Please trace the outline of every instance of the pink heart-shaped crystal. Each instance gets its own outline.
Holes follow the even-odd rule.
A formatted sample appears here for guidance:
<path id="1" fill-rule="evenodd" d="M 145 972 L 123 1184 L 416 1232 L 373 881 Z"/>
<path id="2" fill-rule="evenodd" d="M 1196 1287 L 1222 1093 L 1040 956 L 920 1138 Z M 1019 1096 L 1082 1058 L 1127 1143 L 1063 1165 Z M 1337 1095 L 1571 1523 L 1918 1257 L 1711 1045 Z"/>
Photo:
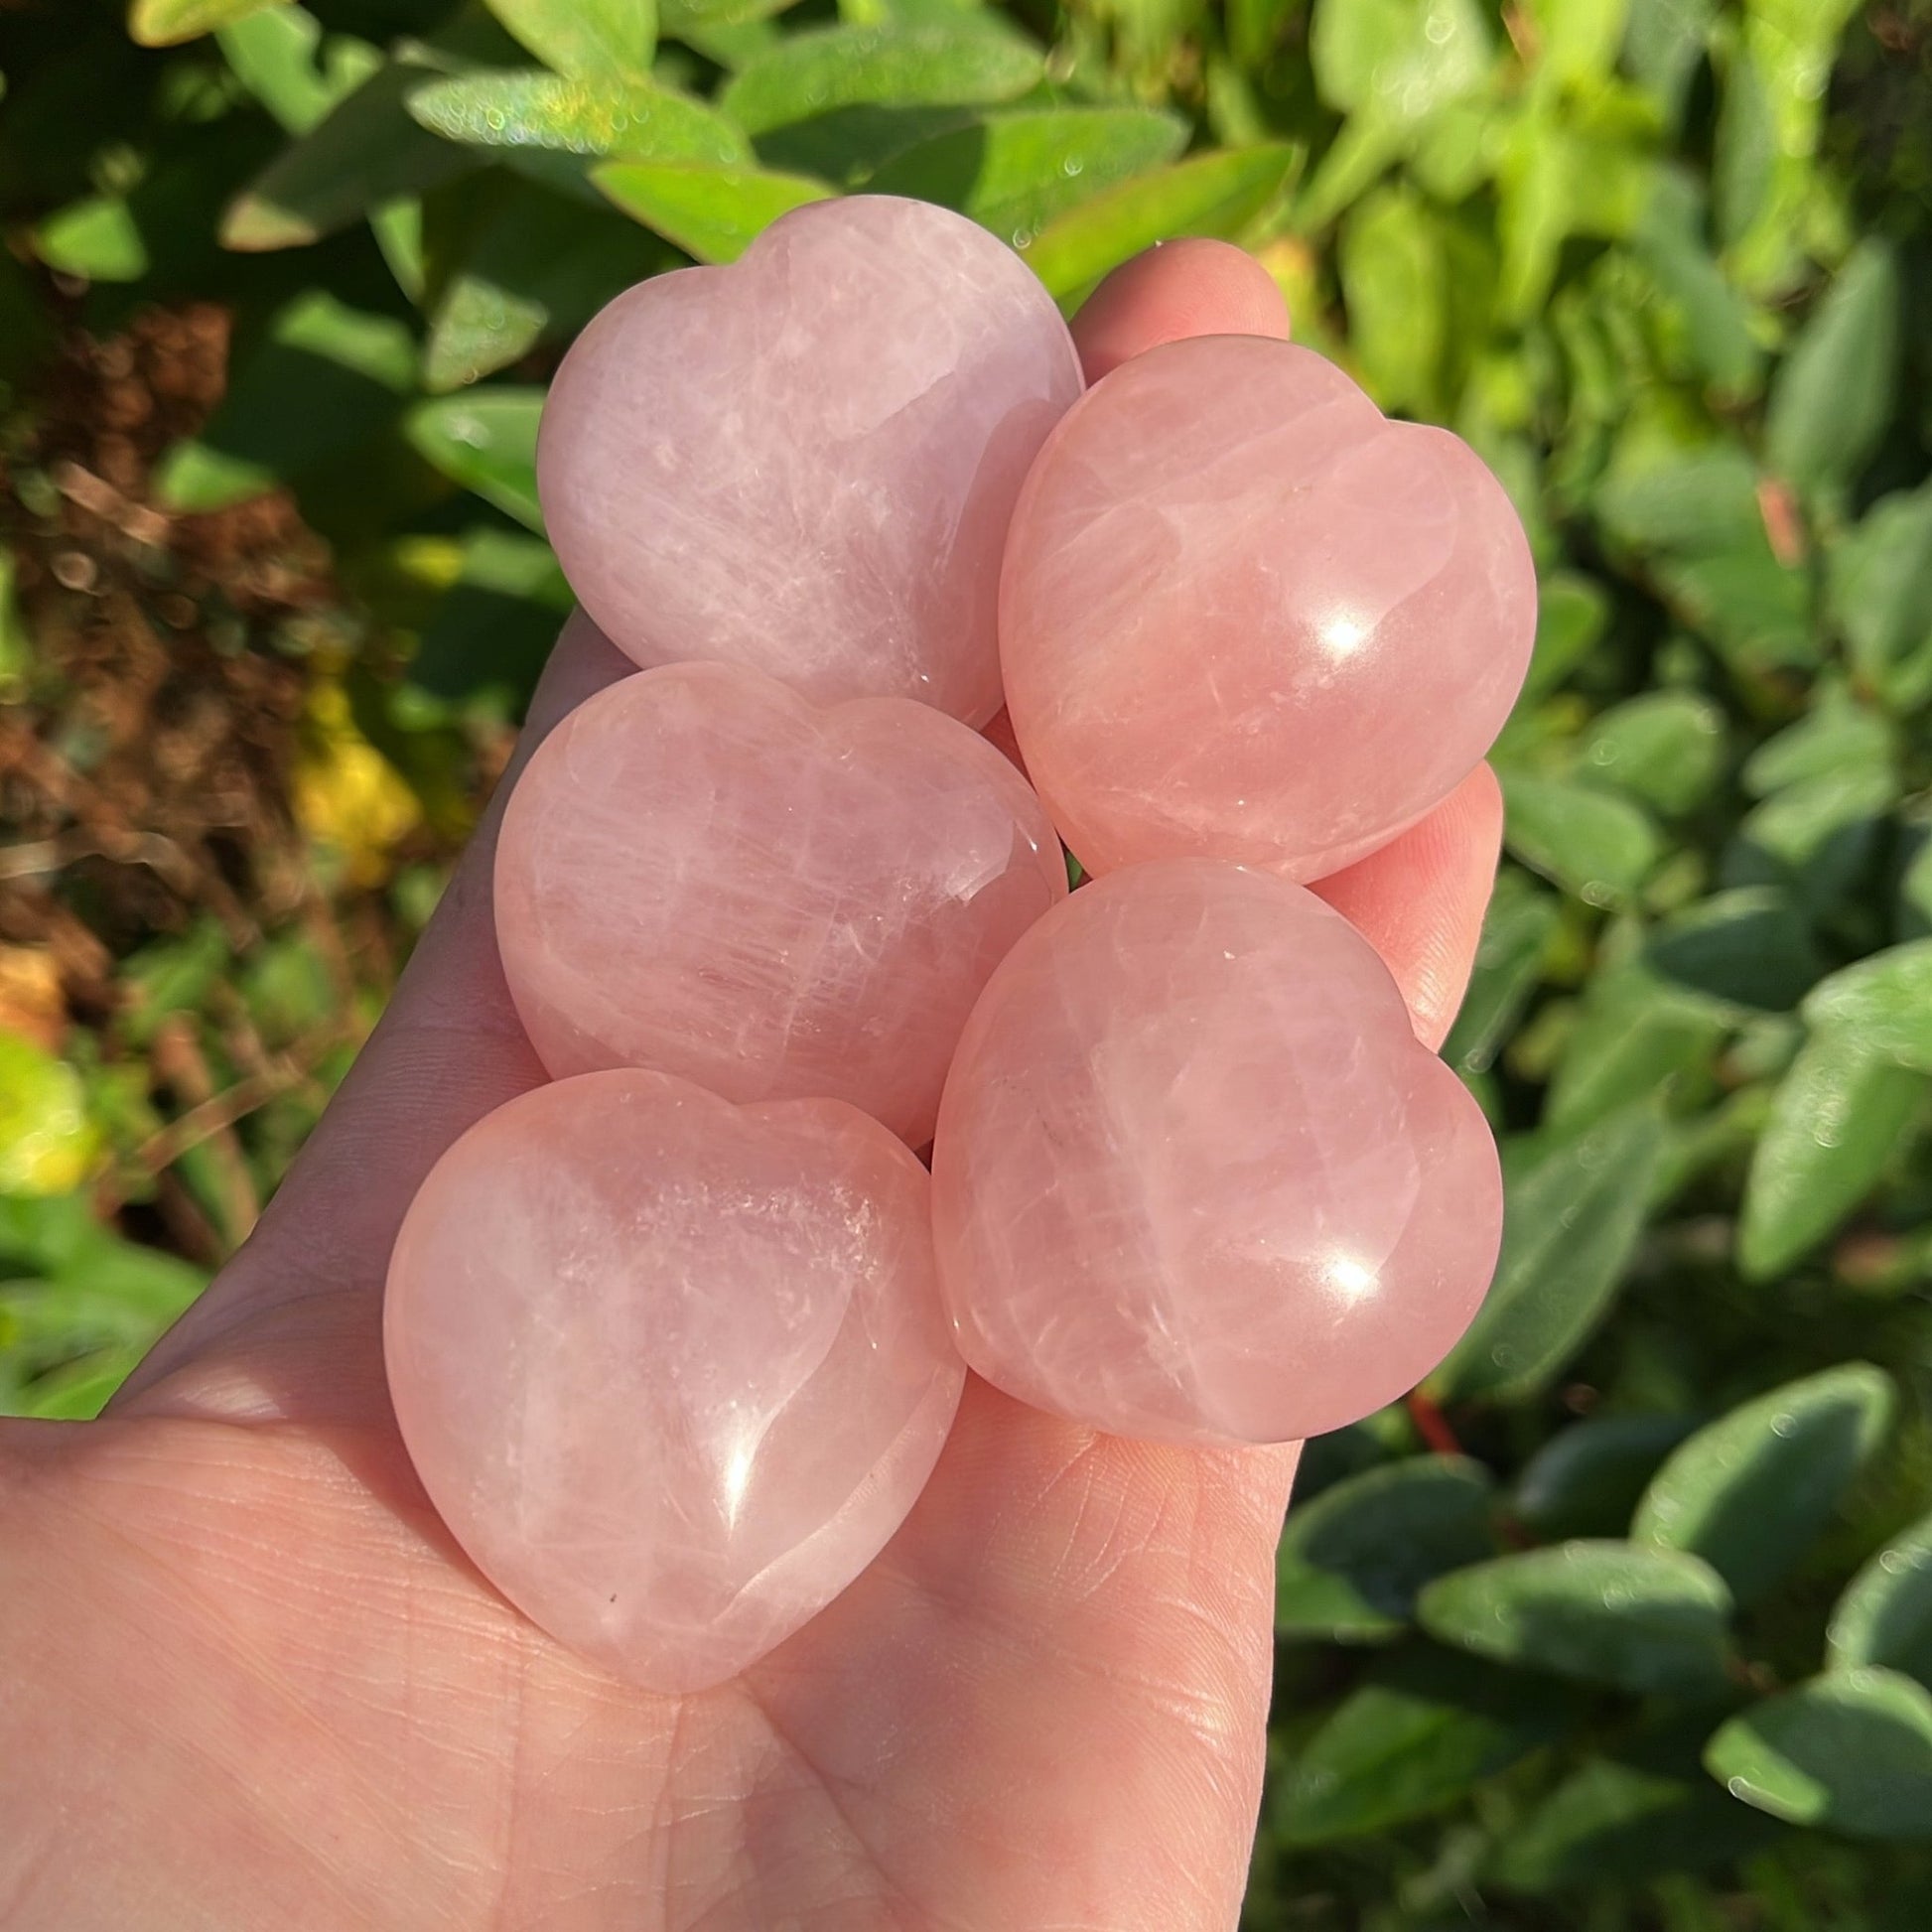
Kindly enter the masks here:
<path id="1" fill-rule="evenodd" d="M 1001 753 L 961 723 L 902 699 L 866 699 L 821 710 L 768 677 L 738 665 L 695 663 L 642 672 L 603 691 L 566 719 L 536 753 L 507 806 L 495 866 L 496 924 L 506 976 L 532 1041 L 553 1074 L 637 1064 L 683 1075 L 734 1101 L 822 1096 L 850 1101 L 918 1147 L 929 1140 L 947 1065 L 974 998 L 1014 941 L 1067 892 L 1062 850 L 1037 799 Z"/>
<path id="2" fill-rule="evenodd" d="M 1132 359 L 1104 378 L 1064 417 L 1037 459 L 1016 511 L 1001 595 L 1001 646 L 1010 716 L 1030 773 L 1072 850 L 1089 871 L 1190 853 L 1266 866 L 1302 880 L 1328 876 L 1413 824 L 1471 770 L 1502 725 L 1526 670 L 1535 624 L 1534 567 L 1518 520 L 1501 486 L 1467 447 L 1444 430 L 1390 422 L 1341 371 L 1309 350 L 1270 339 L 1221 336 L 1174 343 Z"/>
<path id="3" fill-rule="evenodd" d="M 596 622 L 640 665 L 703 657 L 752 664 L 826 702 L 874 694 L 916 698 L 978 726 L 1000 707 L 994 603 L 1001 550 L 1017 491 L 1046 433 L 1081 390 L 1077 356 L 1055 305 L 1018 256 L 974 222 L 928 204 L 860 196 L 808 206 L 771 224 L 737 265 L 661 274 L 615 299 L 581 334 L 550 386 L 537 458 L 547 531 L 572 586 Z"/>
<path id="4" fill-rule="evenodd" d="M 490 1581 L 546 1631 L 619 1676 L 663 1692 L 699 1689 L 739 1672 L 813 1615 L 872 1560 L 910 1509 L 941 1449 L 964 1382 L 936 1298 L 924 1170 L 884 1128 L 838 1102 L 791 1102 L 741 1109 L 671 1076 L 624 1070 L 552 1083 L 508 1103 L 467 1133 L 436 1165 L 410 1209 L 392 1255 L 385 1310 L 385 1348 L 395 1411 L 412 1459 L 443 1519 Z"/>
<path id="5" fill-rule="evenodd" d="M 1491 1276 L 1500 1234 L 1500 1178 L 1492 1137 L 1471 1095 L 1415 1037 L 1395 984 L 1366 941 L 1314 896 L 1272 875 L 1211 861 L 1179 860 L 1126 868 L 1079 891 L 1023 938 L 992 978 L 968 1025 L 944 1093 L 933 1160 L 933 1207 L 941 1280 L 962 1351 L 978 1373 L 1031 1404 L 1117 1434 L 1198 1443 L 1281 1442 L 1334 1429 L 1401 1395 L 1437 1363 L 1469 1321 Z"/>

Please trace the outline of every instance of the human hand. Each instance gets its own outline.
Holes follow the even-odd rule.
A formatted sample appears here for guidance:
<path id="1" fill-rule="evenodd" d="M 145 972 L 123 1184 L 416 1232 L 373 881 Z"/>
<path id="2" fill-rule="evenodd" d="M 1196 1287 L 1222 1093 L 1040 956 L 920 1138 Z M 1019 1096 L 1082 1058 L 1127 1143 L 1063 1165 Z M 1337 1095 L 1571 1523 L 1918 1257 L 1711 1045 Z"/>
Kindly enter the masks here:
<path id="1" fill-rule="evenodd" d="M 1206 1453 L 1118 1441 L 1032 1412 L 972 1380 L 941 1463 L 910 1518 L 872 1568 L 798 1634 L 733 1684 L 676 1701 L 633 1690 L 579 1661 L 523 1619 L 476 1573 L 428 1506 L 395 1432 L 380 1359 L 381 1283 L 396 1225 L 430 1164 L 476 1119 L 544 1078 L 518 1028 L 496 959 L 488 907 L 492 811 L 362 1057 L 249 1243 L 97 1424 L 0 1427 L 0 1921 L 20 1932 L 201 1928 L 779 1928 L 1223 1932 L 1237 1914 L 1260 1788 L 1270 1677 L 1273 1552 L 1295 1459 L 1292 1449 Z M 1439 1043 L 1465 980 L 1495 861 L 1501 806 L 1481 769 L 1418 828 L 1319 889 L 1378 944 L 1430 1044 Z M 1176 243 L 1143 257 L 1105 284 L 1075 326 L 1089 375 L 1182 334 L 1286 332 L 1278 295 L 1252 262 L 1214 243 Z M 570 625 L 541 685 L 527 740 L 629 667 L 588 625 Z"/>

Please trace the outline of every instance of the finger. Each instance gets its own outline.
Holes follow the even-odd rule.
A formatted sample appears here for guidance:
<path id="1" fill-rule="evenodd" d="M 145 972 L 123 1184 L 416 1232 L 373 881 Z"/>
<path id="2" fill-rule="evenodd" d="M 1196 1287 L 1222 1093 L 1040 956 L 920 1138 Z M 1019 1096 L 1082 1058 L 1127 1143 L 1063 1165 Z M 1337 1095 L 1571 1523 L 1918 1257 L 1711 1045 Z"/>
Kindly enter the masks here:
<path id="1" fill-rule="evenodd" d="M 451 1143 L 484 1114 L 546 1078 L 516 1018 L 494 940 L 491 878 L 497 827 L 516 772 L 550 728 L 585 698 L 634 668 L 580 612 L 567 622 L 538 686 L 512 761 L 373 1034 L 244 1247 L 134 1374 L 119 1399 L 125 1407 L 222 1342 L 245 1341 L 232 1373 L 196 1391 L 191 1407 L 218 1401 L 230 1413 L 307 1410 L 313 1391 L 333 1381 L 348 1411 L 379 1393 L 375 1308 L 395 1231 L 422 1177 Z"/>
<path id="2" fill-rule="evenodd" d="M 1434 1050 L 1442 1046 L 1466 989 L 1497 866 L 1503 821 L 1502 793 L 1493 772 L 1485 762 L 1420 822 L 1381 850 L 1310 888 L 1353 923 L 1387 963 L 1407 1002 L 1418 1036 Z"/>
<path id="3" fill-rule="evenodd" d="M 1087 382 L 1094 383 L 1122 362 L 1163 344 L 1205 335 L 1253 335 L 1287 340 L 1291 328 L 1286 300 L 1271 276 L 1247 252 L 1226 242 L 1201 238 L 1185 238 L 1160 244 L 1116 269 L 1099 284 L 1073 325 Z"/>

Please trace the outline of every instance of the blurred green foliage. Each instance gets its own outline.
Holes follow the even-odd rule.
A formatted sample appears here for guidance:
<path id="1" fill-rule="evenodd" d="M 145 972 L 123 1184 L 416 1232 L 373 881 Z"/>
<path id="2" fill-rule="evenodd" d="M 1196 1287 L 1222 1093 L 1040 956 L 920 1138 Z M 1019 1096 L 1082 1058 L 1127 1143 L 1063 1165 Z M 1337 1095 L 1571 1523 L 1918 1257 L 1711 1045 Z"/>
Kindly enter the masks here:
<path id="1" fill-rule="evenodd" d="M 319 656 L 298 817 L 326 883 L 362 880 L 403 941 L 434 898 L 434 873 L 398 862 L 414 824 L 462 830 L 462 749 L 517 713 L 568 599 L 542 540 L 530 466 L 545 377 L 574 330 L 621 286 L 690 260 L 727 261 L 785 207 L 868 185 L 960 207 L 1010 239 L 1069 309 L 1119 260 L 1180 232 L 1242 240 L 1284 285 L 1301 339 L 1342 359 L 1388 408 L 1452 425 L 1507 482 L 1533 538 L 1545 600 L 1529 689 L 1495 753 L 1508 800 L 1508 853 L 1467 1005 L 1447 1049 L 1503 1136 L 1511 1211 L 1499 1281 L 1471 1334 L 1415 1399 L 1311 1446 L 1280 1563 L 1279 1716 L 1248 1921 L 1255 1927 L 1910 1928 L 1932 1923 L 1932 1146 L 1925 1133 L 1932 1080 L 1932 8 L 1895 0 L 137 0 L 131 17 L 73 0 L 6 16 L 0 166 L 14 250 L 0 265 L 14 441 L 41 403 L 34 375 L 49 276 L 97 334 L 152 304 L 213 298 L 235 318 L 227 399 L 155 470 L 156 507 L 206 515 L 287 485 L 334 555 L 338 630 Z M 330 1021 L 384 978 L 332 976 L 313 939 L 272 922 L 252 940 L 205 922 L 122 951 L 117 1012 L 65 1050 L 0 1039 L 0 1399 L 39 1414 L 87 1414 L 199 1277 L 127 1233 L 142 1174 L 177 1171 L 222 1241 L 279 1172 L 349 1048 Z M 234 1012 L 265 1052 L 302 1058 L 224 1145 L 171 1132 L 126 1066 L 187 1014 L 218 1094 L 249 1078 Z M 31 706 L 46 668 L 0 597 L 0 691 Z"/>

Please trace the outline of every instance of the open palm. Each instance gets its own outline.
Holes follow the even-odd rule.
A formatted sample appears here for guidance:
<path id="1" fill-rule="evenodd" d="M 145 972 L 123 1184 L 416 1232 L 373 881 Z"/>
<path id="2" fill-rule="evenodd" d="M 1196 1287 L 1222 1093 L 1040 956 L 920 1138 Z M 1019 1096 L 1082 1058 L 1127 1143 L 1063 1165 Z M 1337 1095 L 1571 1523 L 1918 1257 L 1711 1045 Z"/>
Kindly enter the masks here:
<path id="1" fill-rule="evenodd" d="M 945 1455 L 913 1514 L 872 1569 L 803 1630 L 737 1683 L 675 1701 L 621 1686 L 555 1645 L 493 1592 L 443 1529 L 415 1480 L 389 1411 L 379 1352 L 380 1282 L 396 1224 L 426 1168 L 476 1118 L 543 1077 L 516 1026 L 489 936 L 490 821 L 461 871 L 375 1037 L 249 1244 L 97 1425 L 0 1428 L 0 1922 L 17 1932 L 194 1928 L 565 1928 L 728 1932 L 954 1928 L 961 1932 L 1226 1932 L 1237 1913 L 1260 1787 L 1269 1684 L 1272 1554 L 1293 1466 L 1292 1450 L 1212 1454 L 1124 1443 L 1035 1414 L 972 1381 Z M 1426 1035 L 1438 1037 L 1465 974 L 1495 855 L 1494 784 L 1482 773 L 1415 831 L 1326 890 L 1384 950 Z M 1180 244 L 1141 259 L 1106 286 L 1080 321 L 1090 374 L 1174 335 L 1284 329 L 1273 286 L 1233 250 Z M 570 627 L 544 680 L 531 735 L 626 667 L 587 626 Z"/>

